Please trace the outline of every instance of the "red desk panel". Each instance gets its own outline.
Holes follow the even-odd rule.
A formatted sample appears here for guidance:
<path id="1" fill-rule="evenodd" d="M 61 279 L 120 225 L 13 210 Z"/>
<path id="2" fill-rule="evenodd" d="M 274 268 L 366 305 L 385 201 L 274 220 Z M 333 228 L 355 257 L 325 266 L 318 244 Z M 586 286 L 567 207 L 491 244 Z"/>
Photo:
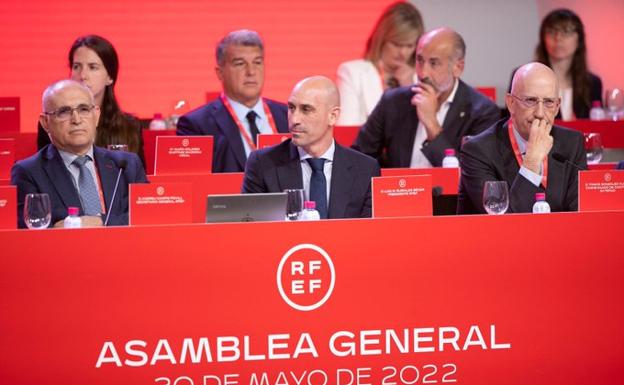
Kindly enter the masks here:
<path id="1" fill-rule="evenodd" d="M 541 215 L 476 216 L 373 220 L 340 220 L 316 222 L 161 226 L 126 228 L 25 231 L 0 231 L 3 248 L 0 262 L 0 378 L 3 384 L 219 384 L 212 376 L 229 379 L 231 384 L 251 384 L 266 376 L 268 384 L 297 384 L 293 377 L 304 378 L 302 384 L 349 384 L 349 378 L 359 371 L 361 384 L 411 384 L 413 379 L 462 384 L 620 384 L 624 353 L 624 257 L 624 239 L 621 235 L 624 211 Z M 291 305 L 310 306 L 321 303 L 316 309 L 302 311 Z M 518 247 L 528 237 L 532 247 Z M 315 283 L 321 289 L 309 294 Z"/>
<path id="2" fill-rule="evenodd" d="M 556 124 L 564 127 L 568 127 L 585 133 L 600 133 L 602 138 L 604 148 L 624 148 L 624 121 L 597 121 L 585 120 L 581 120 L 571 121 L 566 122 L 562 121 L 556 121 Z"/>
<path id="3" fill-rule="evenodd" d="M 156 140 L 156 136 L 167 136 L 176 135 L 176 129 L 159 130 L 155 130 L 143 129 L 144 152 L 146 167 L 146 174 L 150 175 L 154 173 L 155 152 Z"/>

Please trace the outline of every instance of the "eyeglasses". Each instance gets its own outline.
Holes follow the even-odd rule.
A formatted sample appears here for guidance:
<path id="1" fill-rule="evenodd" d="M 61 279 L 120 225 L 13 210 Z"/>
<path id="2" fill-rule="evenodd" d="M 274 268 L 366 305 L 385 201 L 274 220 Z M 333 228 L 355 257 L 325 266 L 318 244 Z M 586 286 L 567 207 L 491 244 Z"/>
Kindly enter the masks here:
<path id="1" fill-rule="evenodd" d="M 67 106 L 60 107 L 56 110 L 43 112 L 45 115 L 52 116 L 58 121 L 64 121 L 69 120 L 72 116 L 74 111 L 76 111 L 80 117 L 88 117 L 93 109 L 95 108 L 95 105 L 81 104 L 74 108 Z"/>
<path id="2" fill-rule="evenodd" d="M 547 27 L 545 30 L 545 34 L 553 36 L 559 34 L 564 37 L 569 37 L 578 31 L 574 28 L 575 27 L 569 26 L 567 27 Z"/>
<path id="3" fill-rule="evenodd" d="M 512 94 L 508 94 L 517 100 L 523 105 L 527 108 L 533 108 L 538 105 L 538 103 L 542 102 L 544 107 L 548 109 L 553 109 L 559 106 L 560 100 L 557 98 L 548 98 L 526 97 L 519 97 Z"/>

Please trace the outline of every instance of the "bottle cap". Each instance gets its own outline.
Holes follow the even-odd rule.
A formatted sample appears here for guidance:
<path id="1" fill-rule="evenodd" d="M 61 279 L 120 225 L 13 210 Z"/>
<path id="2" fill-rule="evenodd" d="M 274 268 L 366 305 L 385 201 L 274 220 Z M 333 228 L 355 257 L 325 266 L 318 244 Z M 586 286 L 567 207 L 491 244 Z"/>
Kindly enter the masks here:
<path id="1" fill-rule="evenodd" d="M 305 201 L 304 204 L 304 208 L 307 209 L 315 209 L 316 203 L 315 205 L 315 201 Z"/>
<path id="2" fill-rule="evenodd" d="M 77 216 L 79 213 L 79 208 L 77 207 L 68 207 L 68 215 L 73 216 Z"/>
<path id="3" fill-rule="evenodd" d="M 163 118 L 163 117 L 162 113 L 155 113 L 153 117 L 154 120 L 162 120 Z"/>
<path id="4" fill-rule="evenodd" d="M 592 101 L 592 107 L 595 107 L 600 108 L 601 106 L 601 102 L 599 100 L 596 100 Z"/>
<path id="5" fill-rule="evenodd" d="M 535 196 L 535 200 L 538 201 L 545 201 L 545 193 L 536 193 Z"/>
<path id="6" fill-rule="evenodd" d="M 449 149 L 445 149 L 444 154 L 445 152 L 445 156 L 455 156 L 455 150 L 451 148 L 447 148 Z"/>

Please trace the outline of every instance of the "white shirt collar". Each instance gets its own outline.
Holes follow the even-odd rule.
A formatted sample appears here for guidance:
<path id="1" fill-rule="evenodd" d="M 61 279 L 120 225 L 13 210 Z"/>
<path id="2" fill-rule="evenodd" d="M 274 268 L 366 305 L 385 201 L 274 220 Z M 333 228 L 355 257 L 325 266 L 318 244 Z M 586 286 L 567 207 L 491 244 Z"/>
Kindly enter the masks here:
<path id="1" fill-rule="evenodd" d="M 334 153 L 335 151 L 335 142 L 332 138 L 332 142 L 328 149 L 318 158 L 322 158 L 327 160 L 333 162 Z M 301 161 L 302 161 L 309 158 L 314 158 L 306 152 L 303 148 L 297 146 L 297 148 L 299 155 Z"/>
<path id="2" fill-rule="evenodd" d="M 66 167 L 69 167 L 73 162 L 79 155 L 62 150 L 57 148 L 58 151 Z M 93 161 L 94 161 L 94 157 L 93 152 L 94 154 L 93 146 L 91 146 L 85 155 L 86 155 Z"/>
<path id="3" fill-rule="evenodd" d="M 517 124 L 513 123 L 513 133 L 517 143 L 518 144 L 518 148 L 521 154 L 523 155 L 526 153 L 527 143 L 517 130 L 516 125 Z"/>
<path id="4" fill-rule="evenodd" d="M 460 81 L 456 78 L 454 82 L 454 85 L 452 91 L 447 98 L 444 103 L 448 103 L 449 104 L 453 102 L 458 88 L 459 82 Z"/>
<path id="5" fill-rule="evenodd" d="M 266 119 L 265 112 L 263 106 L 262 98 L 259 98 L 256 104 L 251 108 L 248 107 L 243 104 L 236 101 L 230 98 L 226 95 L 228 101 L 232 107 L 233 110 L 240 122 L 246 122 L 246 116 L 250 110 L 253 110 L 258 116 L 261 120 Z"/>

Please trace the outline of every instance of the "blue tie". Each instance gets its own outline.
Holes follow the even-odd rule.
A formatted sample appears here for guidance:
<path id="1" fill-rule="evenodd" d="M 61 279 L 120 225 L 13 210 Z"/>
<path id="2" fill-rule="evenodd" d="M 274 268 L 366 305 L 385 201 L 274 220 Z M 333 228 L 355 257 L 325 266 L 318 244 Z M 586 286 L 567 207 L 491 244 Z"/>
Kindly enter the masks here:
<path id="1" fill-rule="evenodd" d="M 101 208 L 101 204 L 98 191 L 91 172 L 86 166 L 86 162 L 89 161 L 89 157 L 85 156 L 78 156 L 72 163 L 79 168 L 79 176 L 78 180 L 79 194 L 82 202 L 83 210 L 85 215 L 100 215 L 102 211 Z"/>
<path id="2" fill-rule="evenodd" d="M 326 180 L 324 172 L 324 167 L 325 159 L 319 158 L 308 158 L 307 161 L 312 169 L 312 175 L 310 181 L 310 200 L 316 202 L 316 208 L 320 215 L 321 219 L 328 219 L 327 206 L 327 189 Z"/>
<path id="3" fill-rule="evenodd" d="M 260 134 L 259 130 L 256 123 L 256 118 L 257 114 L 252 110 L 250 110 L 246 115 L 246 119 L 248 120 L 251 136 L 254 144 L 257 144 L 257 135 Z"/>

